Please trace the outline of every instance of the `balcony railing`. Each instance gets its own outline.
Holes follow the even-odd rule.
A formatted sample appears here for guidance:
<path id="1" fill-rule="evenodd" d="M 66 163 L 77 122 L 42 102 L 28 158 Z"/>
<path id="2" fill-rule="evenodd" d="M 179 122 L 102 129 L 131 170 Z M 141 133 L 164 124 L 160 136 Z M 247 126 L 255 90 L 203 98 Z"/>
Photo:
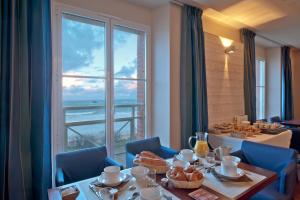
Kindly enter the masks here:
<path id="1" fill-rule="evenodd" d="M 106 115 L 105 106 L 99 105 L 90 105 L 88 106 L 65 106 L 63 110 L 65 122 L 64 123 L 64 151 L 67 151 L 85 148 L 105 145 L 106 129 Z M 144 128 L 140 129 L 136 127 L 144 127 L 144 104 L 122 104 L 120 105 L 115 105 L 114 109 L 115 111 L 114 122 L 115 150 L 115 155 L 124 153 L 124 146 L 126 142 L 135 140 L 137 136 L 144 136 Z M 95 134 L 92 136 L 76 129 L 81 126 L 87 126 L 91 125 L 105 125 L 102 130 L 97 130 L 90 128 L 94 131 L 98 132 L 99 135 Z M 80 112 L 85 112 L 87 111 L 92 111 L 102 113 L 102 117 L 96 116 L 93 117 L 97 119 L 86 119 L 92 116 L 92 113 L 89 117 L 79 116 L 75 120 L 70 119 L 74 115 L 80 115 Z M 126 112 L 125 116 L 119 116 L 118 110 L 123 108 L 123 113 Z M 70 145 L 70 140 L 75 140 L 76 144 Z M 72 133 L 74 139 L 70 138 Z M 98 137 L 98 140 L 95 140 L 95 137 Z M 119 124 L 117 127 L 115 124 Z M 102 139 L 99 137 L 103 137 Z"/>

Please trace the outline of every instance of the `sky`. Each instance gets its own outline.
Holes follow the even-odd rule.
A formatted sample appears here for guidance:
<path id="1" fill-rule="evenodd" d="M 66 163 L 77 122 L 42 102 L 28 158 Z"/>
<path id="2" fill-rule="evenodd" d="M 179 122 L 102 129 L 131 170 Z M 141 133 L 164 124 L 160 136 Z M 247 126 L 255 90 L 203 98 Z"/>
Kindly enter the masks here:
<path id="1" fill-rule="evenodd" d="M 106 77 L 105 62 L 106 55 L 105 48 L 105 30 L 104 23 L 90 24 L 72 20 L 68 18 L 63 18 L 62 25 L 62 53 L 63 75 L 95 76 L 104 78 Z M 114 35 L 113 45 L 114 55 L 113 61 L 114 65 L 114 77 L 123 78 L 137 78 L 137 42 L 138 34 L 123 31 L 119 29 L 114 29 L 113 35 Z M 63 95 L 64 101 L 78 101 L 91 100 L 96 101 L 105 99 L 105 79 L 79 78 L 75 78 L 63 77 Z M 134 100 L 136 99 L 136 81 L 115 80 L 114 83 L 115 97 L 119 99 Z"/>

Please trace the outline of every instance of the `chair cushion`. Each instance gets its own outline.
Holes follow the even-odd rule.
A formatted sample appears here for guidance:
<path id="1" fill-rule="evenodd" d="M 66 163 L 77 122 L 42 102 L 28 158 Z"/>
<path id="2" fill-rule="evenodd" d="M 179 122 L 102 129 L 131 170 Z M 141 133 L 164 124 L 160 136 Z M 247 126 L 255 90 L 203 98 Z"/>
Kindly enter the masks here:
<path id="1" fill-rule="evenodd" d="M 89 178 L 100 175 L 103 170 L 105 166 L 105 159 L 107 155 L 106 147 L 95 147 L 97 148 L 92 148 L 86 149 L 70 152 L 59 154 L 57 154 L 56 158 L 56 162 L 57 168 L 62 168 L 62 169 L 64 173 L 65 183 L 68 183 L 77 181 Z"/>

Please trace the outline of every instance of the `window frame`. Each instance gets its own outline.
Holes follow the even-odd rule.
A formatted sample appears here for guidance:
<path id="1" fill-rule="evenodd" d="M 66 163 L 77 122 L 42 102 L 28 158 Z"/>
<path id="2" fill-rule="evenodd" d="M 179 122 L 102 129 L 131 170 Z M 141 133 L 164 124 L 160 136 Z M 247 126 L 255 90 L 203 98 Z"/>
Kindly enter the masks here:
<path id="1" fill-rule="evenodd" d="M 108 100 L 106 106 L 106 118 L 108 121 L 106 125 L 106 146 L 108 146 L 108 156 L 113 156 L 114 154 L 113 150 L 114 134 L 111 128 L 113 127 L 114 108 L 113 101 L 113 83 L 114 79 L 113 75 L 113 49 L 111 48 L 113 45 L 112 35 L 113 35 L 113 26 L 121 26 L 140 31 L 145 32 L 145 70 L 146 74 L 144 78 L 145 80 L 145 128 L 145 139 L 152 136 L 151 128 L 152 130 L 151 123 L 152 116 L 151 109 L 151 59 L 151 31 L 150 26 L 140 24 L 99 12 L 96 12 L 56 2 L 52 2 L 51 10 L 52 28 L 52 93 L 51 136 L 52 171 L 53 172 L 52 181 L 53 185 L 56 166 L 55 159 L 56 154 L 62 152 L 63 138 L 63 134 L 60 134 L 64 128 L 63 120 L 62 97 L 62 77 L 63 77 L 61 56 L 62 54 L 61 36 L 62 26 L 62 17 L 64 13 L 97 21 L 104 22 L 106 30 L 106 77 L 105 75 L 106 83 L 106 99 Z"/>

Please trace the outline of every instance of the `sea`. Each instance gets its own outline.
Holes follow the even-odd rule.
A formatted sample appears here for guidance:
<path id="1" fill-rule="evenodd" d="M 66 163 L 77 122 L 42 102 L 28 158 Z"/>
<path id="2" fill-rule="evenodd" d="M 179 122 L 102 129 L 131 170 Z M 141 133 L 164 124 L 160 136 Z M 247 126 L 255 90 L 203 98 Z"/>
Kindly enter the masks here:
<path id="1" fill-rule="evenodd" d="M 97 101 L 90 100 L 86 101 L 64 101 L 65 115 L 65 129 L 67 132 L 67 143 L 69 150 L 73 150 L 93 146 L 101 146 L 105 145 L 106 138 L 106 127 L 105 123 L 106 115 L 105 101 Z M 125 141 L 129 140 L 131 130 L 130 129 L 131 125 L 129 120 L 123 118 L 128 118 L 132 117 L 132 109 L 131 105 L 140 105 L 134 108 L 136 112 L 138 108 L 139 109 L 144 109 L 143 104 L 136 103 L 138 101 L 127 99 L 121 99 L 114 102 L 115 105 L 114 116 L 115 121 L 113 126 L 115 135 L 115 144 L 120 143 L 121 146 Z M 134 133 L 136 133 L 137 121 L 136 119 L 134 122 Z M 71 107 L 81 107 L 77 109 L 67 109 Z M 128 105 L 128 107 L 117 107 L 120 105 Z M 70 124 L 74 122 L 78 123 L 75 125 Z M 122 119 L 125 119 L 123 121 L 116 121 Z"/>

